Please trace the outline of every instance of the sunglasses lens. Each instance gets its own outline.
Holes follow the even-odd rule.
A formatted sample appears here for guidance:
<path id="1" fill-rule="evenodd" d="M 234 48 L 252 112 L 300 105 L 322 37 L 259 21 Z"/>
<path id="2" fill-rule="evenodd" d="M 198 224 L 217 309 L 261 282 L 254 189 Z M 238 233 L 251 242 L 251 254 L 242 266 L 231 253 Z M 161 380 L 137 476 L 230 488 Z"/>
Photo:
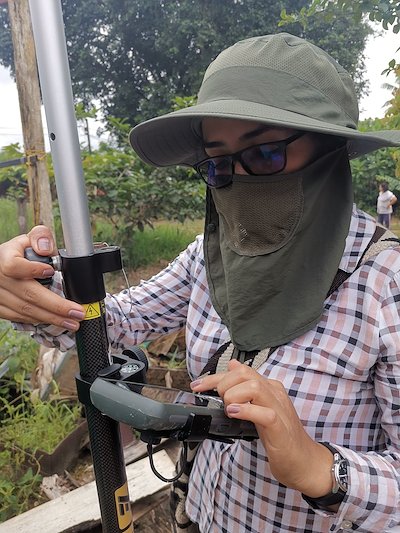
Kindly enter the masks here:
<path id="1" fill-rule="evenodd" d="M 281 145 L 275 145 L 267 143 L 249 148 L 241 153 L 241 158 L 245 166 L 253 173 L 257 175 L 266 175 L 275 173 L 281 171 L 285 166 L 285 147 Z"/>
<path id="2" fill-rule="evenodd" d="M 196 169 L 209 187 L 219 188 L 228 185 L 232 182 L 232 173 L 234 172 L 235 162 L 239 162 L 248 174 L 257 176 L 270 175 L 280 172 L 286 167 L 286 149 L 289 144 L 301 137 L 304 133 L 300 132 L 284 140 L 266 143 L 249 147 L 234 154 L 211 158 L 206 160 L 195 166 Z"/>
<path id="3" fill-rule="evenodd" d="M 199 165 L 198 170 L 203 178 L 209 186 L 215 188 L 222 187 L 230 183 L 232 179 L 232 172 L 231 174 L 232 164 L 229 158 L 222 157 L 224 158 L 216 158 L 210 159 L 206 161 Z"/>

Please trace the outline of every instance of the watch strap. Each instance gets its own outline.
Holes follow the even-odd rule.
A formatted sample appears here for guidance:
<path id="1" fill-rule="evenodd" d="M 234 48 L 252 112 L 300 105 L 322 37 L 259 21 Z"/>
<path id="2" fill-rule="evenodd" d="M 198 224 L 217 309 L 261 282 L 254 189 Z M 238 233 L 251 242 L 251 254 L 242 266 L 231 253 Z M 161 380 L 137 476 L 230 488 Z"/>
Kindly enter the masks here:
<path id="1" fill-rule="evenodd" d="M 340 488 L 336 494 L 331 492 L 328 494 L 319 498 L 311 498 L 303 494 L 302 495 L 303 499 L 314 509 L 325 508 L 336 504 L 340 504 L 343 501 L 345 494 Z"/>
<path id="2" fill-rule="evenodd" d="M 312 498 L 302 494 L 303 499 L 313 508 L 315 509 L 328 507 L 332 505 L 339 504 L 343 501 L 346 493 L 339 487 L 336 492 L 331 491 L 331 492 L 321 497 L 317 498 Z M 339 453 L 335 448 L 328 443 L 324 442 L 320 442 L 331 451 L 334 456 Z"/>

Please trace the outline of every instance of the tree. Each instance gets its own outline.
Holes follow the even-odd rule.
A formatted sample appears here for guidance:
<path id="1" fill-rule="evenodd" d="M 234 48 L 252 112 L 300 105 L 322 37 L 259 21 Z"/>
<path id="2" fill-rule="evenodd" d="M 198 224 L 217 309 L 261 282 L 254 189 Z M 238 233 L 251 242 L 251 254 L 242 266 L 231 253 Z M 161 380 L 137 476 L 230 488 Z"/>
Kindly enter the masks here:
<path id="1" fill-rule="evenodd" d="M 187 219 L 202 218 L 204 210 L 205 185 L 192 170 L 189 176 L 186 171 L 178 168 L 168 169 L 153 168 L 144 164 L 132 150 L 126 151 L 111 148 L 102 143 L 97 151 L 84 154 L 83 165 L 90 210 L 94 217 L 94 232 L 96 239 L 117 243 L 121 246 L 127 266 L 134 264 L 134 248 L 132 244 L 136 230 L 143 231 L 146 225 L 152 227 L 155 220 L 175 220 L 181 222 Z M 102 220 L 108 224 L 98 224 Z M 105 228 L 109 233 L 101 233 Z"/>
<path id="2" fill-rule="evenodd" d="M 345 12 L 351 12 L 356 20 L 361 20 L 364 15 L 368 16 L 369 20 L 379 22 L 386 31 L 392 25 L 394 33 L 400 32 L 400 13 L 398 0 L 357 0 L 356 2 L 353 0 L 314 0 L 307 6 L 303 7 L 298 11 L 288 15 L 286 9 L 283 10 L 281 24 L 296 22 L 300 22 L 305 27 L 309 18 L 320 12 L 325 12 L 329 19 L 331 12 L 331 8 L 337 7 L 341 9 Z"/>
<path id="3" fill-rule="evenodd" d="M 220 50 L 240 39 L 260 34 L 276 33 L 281 11 L 286 5 L 289 10 L 300 10 L 305 0 L 76 0 L 62 0 L 73 87 L 76 98 L 87 105 L 94 100 L 98 101 L 105 116 L 114 116 L 134 124 L 141 120 L 170 110 L 173 96 L 189 97 L 197 93 L 205 68 Z M 362 94 L 363 51 L 369 30 L 363 22 L 350 19 L 338 8 L 332 8 L 333 17 L 328 23 L 322 18 L 307 30 L 307 37 L 314 42 L 322 45 L 340 61 L 358 81 L 358 91 Z M 7 12 L 3 6 L 0 10 L 0 62 L 6 66 L 13 66 L 9 50 Z M 296 35 L 305 35 L 301 24 L 296 24 L 289 30 Z"/>
<path id="4" fill-rule="evenodd" d="M 383 87 L 391 91 L 393 97 L 385 104 L 387 107 L 384 122 L 389 129 L 400 129 L 400 65 L 397 65 L 395 71 L 396 79 L 394 85 L 388 84 L 384 84 Z M 400 167 L 399 169 L 399 177 L 400 175 Z"/>
<path id="5" fill-rule="evenodd" d="M 396 148 L 385 148 L 373 152 L 351 161 L 355 199 L 357 206 L 373 214 L 375 213 L 379 182 L 383 181 L 387 181 L 391 190 L 400 198 L 400 149 Z M 378 131 L 387 128 L 386 118 L 381 119 L 370 119 L 363 121 L 359 124 L 360 131 Z"/>
<path id="6" fill-rule="evenodd" d="M 395 34 L 400 33 L 400 12 L 398 0 L 357 0 L 355 3 L 354 0 L 312 0 L 310 4 L 292 13 L 288 14 L 286 9 L 282 10 L 281 17 L 280 26 L 285 26 L 288 24 L 299 23 L 304 29 L 308 26 L 310 19 L 321 15 L 327 20 L 332 19 L 332 14 L 336 8 L 340 9 L 346 14 L 350 14 L 355 21 L 360 21 L 367 18 L 372 22 L 376 22 L 381 23 L 384 30 L 392 29 Z M 394 70 L 400 66 L 393 58 L 384 73 L 388 73 Z"/>
<path id="7" fill-rule="evenodd" d="M 26 233 L 28 228 L 27 204 L 29 199 L 29 193 L 27 173 L 27 167 L 23 164 L 5 167 L 0 169 L 0 197 L 3 197 L 15 200 L 17 207 L 19 230 L 20 233 Z M 23 160 L 24 155 L 20 148 L 19 144 L 15 143 L 2 148 L 0 151 L 0 161 Z"/>

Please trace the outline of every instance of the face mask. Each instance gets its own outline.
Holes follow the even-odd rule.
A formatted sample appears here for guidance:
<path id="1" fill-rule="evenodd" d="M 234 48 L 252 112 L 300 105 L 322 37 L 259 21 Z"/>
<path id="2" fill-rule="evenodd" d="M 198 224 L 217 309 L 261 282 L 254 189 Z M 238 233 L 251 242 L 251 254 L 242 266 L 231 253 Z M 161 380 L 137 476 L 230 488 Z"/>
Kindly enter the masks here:
<path id="1" fill-rule="evenodd" d="M 222 225 L 227 244 L 232 251 L 244 256 L 257 256 L 271 253 L 286 245 L 293 235 L 301 219 L 304 201 L 301 175 L 253 176 L 234 175 L 231 185 L 224 188 L 211 190 L 212 197 Z"/>
<path id="2" fill-rule="evenodd" d="M 346 149 L 341 148 L 322 157 L 298 172 L 271 176 L 251 176 L 235 175 L 231 184 L 225 188 L 208 190 L 205 241 L 206 272 L 213 304 L 230 333 L 232 341 L 238 349 L 248 351 L 284 344 L 311 329 L 320 319 L 325 298 L 338 268 L 343 252 L 350 222 L 353 198 L 350 169 Z"/>

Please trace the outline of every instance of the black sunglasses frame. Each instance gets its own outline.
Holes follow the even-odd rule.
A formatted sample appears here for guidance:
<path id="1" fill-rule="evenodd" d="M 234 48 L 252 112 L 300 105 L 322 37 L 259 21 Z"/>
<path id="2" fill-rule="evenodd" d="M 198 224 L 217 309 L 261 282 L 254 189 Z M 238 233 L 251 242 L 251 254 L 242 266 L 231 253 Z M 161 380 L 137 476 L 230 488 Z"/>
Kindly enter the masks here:
<path id="1" fill-rule="evenodd" d="M 306 131 L 301 131 L 285 139 L 278 141 L 265 142 L 255 145 L 249 146 L 239 151 L 232 154 L 221 155 L 207 158 L 192 166 L 200 177 L 201 177 L 208 187 L 213 188 L 221 188 L 227 186 L 232 182 L 234 171 L 234 166 L 236 162 L 239 162 L 247 174 L 254 176 L 261 175 L 273 175 L 285 169 L 287 162 L 287 155 L 286 150 L 287 146 L 307 133 Z M 281 149 L 283 148 L 284 162 L 283 166 L 278 170 L 267 174 L 263 173 L 254 173 L 242 159 L 242 153 L 248 150 L 266 145 L 274 145 Z M 231 173 L 224 176 L 230 177 L 230 180 L 220 185 L 210 185 L 206 177 L 201 172 L 200 167 L 206 163 L 220 158 L 223 159 L 230 159 L 231 163 Z"/>

